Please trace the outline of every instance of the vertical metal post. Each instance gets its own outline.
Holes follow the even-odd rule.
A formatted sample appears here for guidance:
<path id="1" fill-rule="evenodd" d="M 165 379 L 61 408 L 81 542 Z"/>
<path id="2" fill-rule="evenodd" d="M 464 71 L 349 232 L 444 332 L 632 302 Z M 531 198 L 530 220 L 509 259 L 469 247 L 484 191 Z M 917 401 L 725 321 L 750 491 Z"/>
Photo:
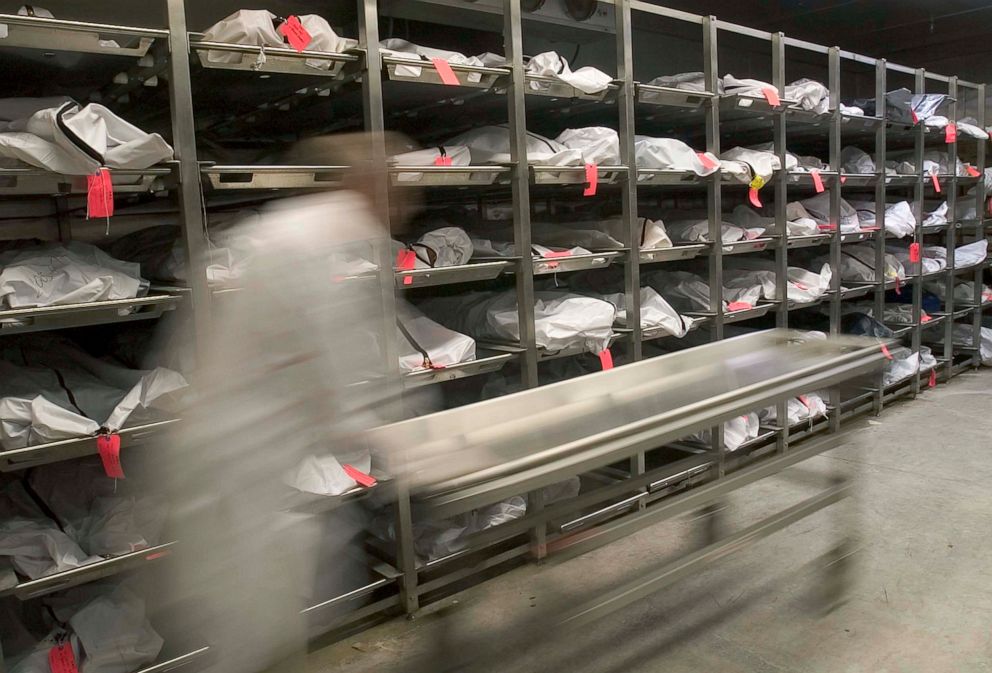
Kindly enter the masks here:
<path id="1" fill-rule="evenodd" d="M 382 66 L 379 48 L 378 9 L 376 0 L 357 0 L 359 4 L 359 45 L 365 52 L 365 68 L 362 74 L 362 89 L 364 108 L 364 129 L 369 135 L 369 149 L 377 214 L 387 229 L 383 238 L 374 242 L 375 255 L 379 269 L 383 323 L 383 357 L 388 383 L 389 399 L 397 399 L 400 388 L 396 334 L 395 287 L 391 242 L 388 226 L 390 213 L 383 101 Z M 401 574 L 400 581 L 401 605 L 408 616 L 419 610 L 418 576 L 413 536 L 412 508 L 409 485 L 401 466 L 401 474 L 396 481 L 395 533 L 397 568 Z"/>
<path id="2" fill-rule="evenodd" d="M 72 232 L 70 211 L 68 201 L 68 197 L 64 194 L 55 196 L 54 201 L 58 226 L 59 242 L 66 243 L 72 240 Z"/>
<path id="3" fill-rule="evenodd" d="M 635 129 L 631 12 L 629 0 L 617 0 L 614 6 L 617 34 L 617 78 L 621 88 L 618 98 L 620 155 L 622 165 L 627 166 L 626 179 L 621 186 L 622 216 L 626 226 L 624 244 L 629 250 L 624 271 L 625 293 L 625 308 L 631 341 L 630 348 L 631 360 L 636 361 L 642 360 L 642 336 L 640 296 L 640 219 L 637 212 L 637 173 L 634 141 Z M 644 452 L 639 452 L 630 458 L 630 472 L 632 476 L 644 474 L 646 465 Z M 637 503 L 640 509 L 645 508 L 645 502 L 643 498 Z"/>
<path id="4" fill-rule="evenodd" d="M 526 147 L 526 135 L 525 80 L 523 64 L 523 48 L 520 4 L 514 0 L 504 0 L 503 6 L 504 20 L 504 47 L 508 64 L 511 71 L 511 80 L 507 92 L 510 151 L 512 168 L 511 180 L 512 205 L 515 252 L 520 258 L 515 276 L 518 307 L 519 332 L 521 345 L 524 349 L 520 363 L 523 388 L 532 388 L 538 386 L 537 359 L 534 307 L 535 303 L 533 267 L 531 247 L 529 176 Z"/>
<path id="5" fill-rule="evenodd" d="M 957 186 L 956 168 L 957 150 L 957 143 L 947 144 L 948 164 L 954 174 L 948 185 L 941 185 L 946 191 L 949 225 L 945 237 L 948 266 L 944 277 L 945 293 L 947 300 L 947 310 L 953 313 L 954 305 L 953 295 L 957 277 L 953 270 L 953 252 L 957 244 L 957 210 L 956 206 Z M 946 378 L 950 379 L 953 368 L 953 340 L 954 322 L 952 318 L 947 317 L 943 326 L 944 334 L 943 357 L 946 361 Z M 951 98 L 948 115 L 949 119 L 952 123 L 957 121 L 957 77 L 951 77 L 948 92 Z"/>
<path id="6" fill-rule="evenodd" d="M 707 206 L 709 229 L 709 237 L 712 242 L 711 253 L 708 257 L 708 280 L 710 291 L 710 310 L 714 314 L 711 332 L 711 341 L 722 339 L 724 330 L 722 246 L 722 190 L 721 173 L 718 171 L 707 178 Z M 718 46 L 718 28 L 716 16 L 703 17 L 704 75 L 707 90 L 715 94 L 719 91 Z M 720 157 L 719 95 L 709 101 L 706 116 L 706 150 Z M 717 477 L 723 477 L 725 473 L 725 457 L 723 423 L 711 428 L 711 448 L 717 463 Z"/>
<path id="7" fill-rule="evenodd" d="M 617 79 L 620 83 L 620 91 L 618 96 L 620 156 L 622 165 L 627 167 L 626 178 L 621 187 L 622 216 L 625 223 L 625 246 L 629 248 L 624 277 L 625 285 L 625 306 L 628 327 L 632 329 L 631 355 L 634 362 L 642 358 L 642 333 L 640 317 L 640 230 L 637 209 L 637 174 L 634 144 L 635 129 L 631 13 L 629 0 L 616 0 L 614 7 L 617 35 Z"/>
<path id="8" fill-rule="evenodd" d="M 788 288 L 788 231 L 786 207 L 787 203 L 788 175 L 786 156 L 786 134 L 787 114 L 783 111 L 773 114 L 773 141 L 774 151 L 779 160 L 780 168 L 774 175 L 774 207 L 775 229 L 778 243 L 775 249 L 776 296 L 779 302 L 776 312 L 776 327 L 787 328 L 789 311 Z M 771 35 L 773 84 L 784 98 L 786 82 L 784 33 L 778 32 Z M 780 428 L 776 433 L 776 450 L 783 454 L 788 448 L 788 424 L 787 401 L 783 399 L 776 402 L 776 412 L 777 422 Z"/>
<path id="9" fill-rule="evenodd" d="M 198 164 L 190 71 L 189 45 L 184 0 L 167 0 L 170 48 L 169 69 L 169 88 L 173 143 L 178 164 L 177 195 L 184 250 L 186 256 L 187 270 L 197 360 L 202 362 L 211 324 L 210 295 L 206 272 L 208 246 L 199 168 Z"/>
<path id="10" fill-rule="evenodd" d="M 875 269 L 874 314 L 876 318 L 884 315 L 885 278 L 884 274 L 885 236 L 885 210 L 887 190 L 887 181 L 885 167 L 887 143 L 886 96 L 887 65 L 885 60 L 880 60 L 876 62 L 875 77 L 875 87 L 876 115 L 883 119 L 876 131 L 875 143 L 876 185 L 875 194 L 876 234 L 874 243 L 875 259 Z M 881 412 L 884 400 L 883 373 L 876 374 L 877 391 L 872 404 L 876 415 Z"/>
<path id="11" fill-rule="evenodd" d="M 916 219 L 916 230 L 914 238 L 917 242 L 922 242 L 923 203 L 927 177 L 923 172 L 923 159 L 925 151 L 925 125 L 921 120 L 916 126 L 914 136 L 914 153 L 917 169 L 917 179 L 914 191 L 914 215 Z M 913 353 L 919 353 L 922 339 L 922 279 L 920 273 L 922 266 L 921 262 L 915 272 L 907 279 L 912 285 L 913 310 L 912 315 L 912 349 Z M 924 69 L 917 69 L 915 76 L 915 93 L 922 94 L 926 92 L 926 78 Z M 911 379 L 912 394 L 916 396 L 920 389 L 919 373 L 917 372 Z M 952 263 L 953 251 L 948 249 L 948 264 Z"/>
<path id="12" fill-rule="evenodd" d="M 840 66 L 840 49 L 832 46 L 828 52 L 828 87 L 830 92 L 829 105 L 829 165 L 836 171 L 836 175 L 830 179 L 830 222 L 835 225 L 830 245 L 831 288 L 830 305 L 830 332 L 831 336 L 840 334 L 841 320 L 841 249 L 842 243 L 841 220 L 841 199 L 842 189 L 840 181 L 842 138 L 842 118 L 840 108 L 841 89 Z M 833 411 L 829 419 L 830 431 L 839 431 L 841 418 L 841 401 L 839 388 L 833 386 L 829 391 L 829 403 Z"/>
<path id="13" fill-rule="evenodd" d="M 976 186 L 976 232 L 975 241 L 985 239 L 984 219 L 986 193 L 984 172 L 986 159 L 986 142 L 977 141 L 976 167 L 979 172 L 978 182 Z M 974 344 L 980 345 L 980 336 L 983 316 L 984 312 L 983 307 L 982 284 L 985 265 L 979 265 L 972 275 L 973 287 L 973 304 L 977 307 L 973 315 L 973 323 L 975 339 Z M 977 88 L 977 107 L 976 116 L 979 128 L 985 129 L 986 119 L 986 84 L 979 84 Z M 977 366 L 982 363 L 979 351 Z M 956 222 L 956 215 L 952 221 Z"/>

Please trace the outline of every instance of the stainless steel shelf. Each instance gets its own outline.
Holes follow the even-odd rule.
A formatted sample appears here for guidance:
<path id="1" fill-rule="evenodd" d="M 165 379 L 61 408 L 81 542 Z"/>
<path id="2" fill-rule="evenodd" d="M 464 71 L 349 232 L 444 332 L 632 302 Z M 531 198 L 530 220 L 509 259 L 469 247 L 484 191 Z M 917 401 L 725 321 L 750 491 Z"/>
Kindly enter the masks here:
<path id="1" fill-rule="evenodd" d="M 115 556 L 68 570 L 32 580 L 24 580 L 11 589 L 0 592 L 0 596 L 12 595 L 21 600 L 32 599 L 104 578 L 145 567 L 150 563 L 167 556 L 172 552 L 176 542 L 169 542 L 141 550 Z"/>
<path id="2" fill-rule="evenodd" d="M 831 234 L 817 234 L 819 235 L 797 236 L 791 236 L 787 237 L 787 247 L 790 249 L 820 246 L 829 243 L 834 236 Z"/>
<path id="3" fill-rule="evenodd" d="M 0 310 L 0 336 L 13 334 L 143 320 L 157 319 L 166 311 L 175 309 L 183 297 L 175 295 L 150 295 L 143 298 L 114 300 L 38 308 L 31 308 Z"/>
<path id="4" fill-rule="evenodd" d="M 669 87 L 665 87 L 639 83 L 635 83 L 636 100 L 640 103 L 683 108 L 698 108 L 709 103 L 715 98 L 715 93 L 703 91 L 698 92 Z"/>
<path id="5" fill-rule="evenodd" d="M 360 62 L 363 58 L 363 54 L 359 52 L 340 53 L 305 50 L 300 52 L 288 47 L 269 47 L 208 41 L 203 39 L 203 34 L 190 33 L 190 48 L 196 55 L 201 66 L 205 68 L 247 71 L 263 74 L 276 73 L 338 78 L 347 64 Z M 211 61 L 208 57 L 208 52 L 220 52 L 227 55 L 239 55 L 238 61 L 226 62 Z"/>
<path id="6" fill-rule="evenodd" d="M 763 251 L 771 247 L 774 239 L 767 237 L 762 237 L 753 239 L 740 241 L 721 245 L 723 254 L 728 255 L 744 254 Z"/>
<path id="7" fill-rule="evenodd" d="M 492 185 L 499 181 L 503 182 L 509 178 L 511 168 L 504 166 L 475 166 L 453 167 L 419 166 L 392 166 L 389 170 L 391 184 L 395 187 L 434 187 L 441 186 L 454 187 L 487 186 Z"/>
<path id="8" fill-rule="evenodd" d="M 475 262 L 465 265 L 412 270 L 395 272 L 395 284 L 398 289 L 410 289 L 451 284 L 491 280 L 512 269 L 515 263 L 513 260 L 501 260 L 497 261 L 485 261 Z"/>
<path id="9" fill-rule="evenodd" d="M 841 233 L 841 244 L 856 243 L 872 240 L 876 237 L 878 231 L 863 231 L 859 232 Z"/>
<path id="10" fill-rule="evenodd" d="M 608 251 L 610 252 L 595 253 L 587 255 L 578 255 L 552 258 L 533 259 L 533 271 L 534 275 L 540 275 L 605 268 L 611 265 L 622 253 L 618 251 Z"/>
<path id="11" fill-rule="evenodd" d="M 611 100 L 615 98 L 619 89 L 617 83 L 611 83 L 604 91 L 590 94 L 582 91 L 563 81 L 553 77 L 536 75 L 527 73 L 525 77 L 525 94 L 530 95 L 537 95 L 555 98 L 572 99 L 601 102 Z"/>
<path id="12" fill-rule="evenodd" d="M 679 260 L 691 259 L 705 253 L 711 244 L 680 244 L 672 247 L 640 250 L 640 264 L 647 264 Z"/>
<path id="13" fill-rule="evenodd" d="M 204 164 L 200 170 L 207 186 L 215 190 L 296 189 L 325 189 L 338 185 L 343 180 L 345 172 L 350 168 L 345 166 L 298 166 L 258 165 L 218 165 Z"/>
<path id="14" fill-rule="evenodd" d="M 159 662 L 139 670 L 135 673 L 168 673 L 204 661 L 210 651 L 209 647 L 205 646 L 177 656 L 167 658 Z"/>
<path id="15" fill-rule="evenodd" d="M 82 53 L 89 53 L 138 58 L 144 57 L 157 39 L 168 44 L 169 32 L 165 30 L 118 25 L 64 20 L 31 16 L 0 14 L 0 25 L 4 26 L 4 35 L 0 42 L 0 47 L 16 47 Z"/>
<path id="16" fill-rule="evenodd" d="M 696 186 L 703 185 L 712 180 L 714 176 L 719 177 L 719 171 L 709 176 L 700 176 L 693 172 L 667 169 L 649 169 L 637 168 L 637 180 L 638 186 Z"/>
<path id="17" fill-rule="evenodd" d="M 87 176 L 74 176 L 55 173 L 43 169 L 26 167 L 27 168 L 0 168 L 0 195 L 22 196 L 39 195 L 47 196 L 68 195 L 85 195 L 87 191 Z M 171 162 L 146 169 L 110 169 L 115 194 L 161 192 L 171 188 L 176 184 L 172 178 L 174 174 Z"/>
<path id="18" fill-rule="evenodd" d="M 415 60 L 398 57 L 383 55 L 381 59 L 386 71 L 389 80 L 401 82 L 413 82 L 426 84 L 445 85 L 433 62 L 425 60 Z M 459 81 L 459 86 L 484 89 L 492 89 L 500 79 L 509 79 L 510 71 L 505 68 L 496 68 L 450 63 L 450 67 Z M 410 69 L 419 69 L 419 72 L 414 72 Z"/>
<path id="19" fill-rule="evenodd" d="M 841 296 L 842 300 L 848 300 L 863 297 L 871 293 L 878 285 L 874 283 L 866 283 L 842 289 Z"/>
<path id="20" fill-rule="evenodd" d="M 423 370 L 406 374 L 403 378 L 404 386 L 409 388 L 427 385 L 495 372 L 503 368 L 507 362 L 516 356 L 510 353 L 487 354 L 483 352 L 474 361 L 457 364 L 438 369 Z"/>
<path id="21" fill-rule="evenodd" d="M 724 323 L 727 324 L 744 321 L 763 316 L 777 305 L 771 303 L 761 304 L 756 305 L 752 308 L 729 312 L 725 311 L 723 317 Z"/>
<path id="22" fill-rule="evenodd" d="M 0 472 L 10 472 L 55 462 L 97 454 L 96 437 L 89 436 L 63 440 L 18 449 L 0 450 Z M 161 431 L 180 421 L 177 417 L 123 428 L 119 432 L 122 450 L 135 446 L 158 435 Z"/>
<path id="23" fill-rule="evenodd" d="M 542 185 L 549 184 L 563 185 L 568 184 L 586 184 L 586 170 L 584 166 L 530 166 L 531 178 L 534 184 Z M 598 184 L 615 184 L 626 176 L 627 168 L 622 166 L 597 166 Z"/>

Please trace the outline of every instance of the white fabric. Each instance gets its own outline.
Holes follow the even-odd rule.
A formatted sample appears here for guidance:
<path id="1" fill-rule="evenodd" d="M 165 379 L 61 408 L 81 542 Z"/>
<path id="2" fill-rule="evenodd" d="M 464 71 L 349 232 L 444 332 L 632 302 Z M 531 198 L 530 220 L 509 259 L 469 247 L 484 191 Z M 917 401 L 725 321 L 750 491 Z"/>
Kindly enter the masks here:
<path id="1" fill-rule="evenodd" d="M 948 209 L 948 205 L 946 201 L 941 203 L 938 207 L 926 215 L 922 227 L 929 227 L 943 225 L 948 223 L 947 215 Z"/>
<path id="2" fill-rule="evenodd" d="M 730 160 L 720 159 L 720 168 L 722 176 L 738 183 L 747 184 L 751 182 L 752 178 L 752 170 L 750 165 L 743 161 Z"/>
<path id="3" fill-rule="evenodd" d="M 814 235 L 819 233 L 819 228 L 816 221 L 800 202 L 789 202 L 786 207 L 787 229 L 788 236 L 799 236 Z"/>
<path id="4" fill-rule="evenodd" d="M 650 287 L 641 287 L 640 292 L 641 314 L 641 325 L 643 330 L 661 328 L 670 335 L 681 338 L 691 329 L 694 319 L 690 317 L 680 315 L 656 290 Z M 627 322 L 625 307 L 625 293 L 620 293 L 603 295 L 602 299 L 611 303 L 617 308 L 617 323 L 626 326 Z"/>
<path id="5" fill-rule="evenodd" d="M 444 146 L 467 146 L 471 154 L 471 164 L 476 165 L 492 163 L 503 164 L 510 162 L 509 129 L 505 126 L 485 126 L 463 133 L 448 140 Z M 529 131 L 526 135 L 527 162 L 537 165 L 568 166 L 580 166 L 585 163 L 582 151 L 570 149 L 557 141 L 549 139 Z"/>
<path id="6" fill-rule="evenodd" d="M 690 171 L 700 176 L 709 175 L 719 170 L 720 162 L 714 154 L 708 152 L 704 153 L 712 163 L 710 168 L 706 166 L 695 151 L 684 142 L 670 138 L 656 138 L 638 135 L 635 139 L 635 159 L 637 168 Z"/>
<path id="7" fill-rule="evenodd" d="M 933 115 L 922 121 L 926 127 L 942 129 L 947 126 L 950 120 L 946 116 L 938 115 Z"/>
<path id="8" fill-rule="evenodd" d="M 621 164 L 618 133 L 612 129 L 604 127 L 585 127 L 576 129 L 566 129 L 556 138 L 557 142 L 570 149 L 580 151 L 584 162 L 599 165 L 617 165 Z"/>
<path id="9" fill-rule="evenodd" d="M 12 117 L 14 111 L 26 112 L 32 108 L 31 100 L 1 99 L 0 104 L 0 119 L 9 120 L 0 124 L 0 157 L 12 158 L 30 165 L 66 175 L 92 175 L 102 166 L 127 169 L 143 169 L 173 158 L 173 150 L 160 135 L 146 133 L 117 116 L 106 107 L 93 103 L 81 107 L 73 102 L 67 102 L 57 107 L 36 108 L 28 117 Z M 49 103 L 51 99 L 34 99 L 39 104 Z M 68 133 L 60 128 L 60 124 L 68 129 Z"/>
<path id="10" fill-rule="evenodd" d="M 415 343 L 412 342 L 397 328 L 397 337 L 399 348 L 400 370 L 406 373 L 425 369 L 424 357 L 417 345 L 429 355 L 431 363 L 435 366 L 451 366 L 476 359 L 476 345 L 473 338 L 451 330 L 435 322 L 410 305 L 397 303 L 397 319 Z"/>
<path id="11" fill-rule="evenodd" d="M 0 361 L 0 443 L 5 449 L 23 448 L 31 445 L 95 434 L 101 427 L 117 432 L 136 409 L 149 407 L 161 398 L 187 386 L 185 379 L 178 373 L 162 368 L 149 371 L 131 370 L 94 358 L 63 339 L 36 336 L 30 341 L 19 342 L 19 348 Z M 16 364 L 9 359 L 17 356 L 27 359 L 30 364 Z M 66 390 L 73 393 L 71 401 Z"/>
<path id="12" fill-rule="evenodd" d="M 864 110 L 860 107 L 847 105 L 841 102 L 840 109 L 842 114 L 850 116 L 864 116 L 865 114 Z"/>
<path id="13" fill-rule="evenodd" d="M 982 140 L 988 140 L 990 137 L 988 133 L 972 121 L 967 121 L 964 119 L 957 121 L 956 125 L 958 133 Z"/>
<path id="14" fill-rule="evenodd" d="M 785 99 L 798 101 L 801 108 L 820 114 L 826 114 L 829 109 L 829 90 L 823 84 L 806 78 L 802 78 L 793 82 L 785 87 Z"/>
<path id="15" fill-rule="evenodd" d="M 645 250 L 652 249 L 660 249 L 673 247 L 673 243 L 667 232 L 667 228 L 662 220 L 652 220 L 645 218 L 641 223 L 641 249 Z"/>
<path id="16" fill-rule="evenodd" d="M 44 307 L 69 304 L 132 298 L 146 295 L 149 283 L 141 278 L 139 265 L 117 260 L 92 245 L 73 241 L 63 244 L 50 243 L 0 253 L 0 307 L 13 308 Z"/>
<path id="17" fill-rule="evenodd" d="M 597 94 L 606 90 L 613 79 L 609 75 L 595 68 L 587 66 L 572 71 L 567 61 L 555 52 L 544 52 L 529 59 L 526 66 L 527 73 L 535 75 L 552 77 L 568 84 L 586 94 Z M 531 90 L 538 91 L 547 88 L 545 83 L 533 80 L 528 83 Z"/>

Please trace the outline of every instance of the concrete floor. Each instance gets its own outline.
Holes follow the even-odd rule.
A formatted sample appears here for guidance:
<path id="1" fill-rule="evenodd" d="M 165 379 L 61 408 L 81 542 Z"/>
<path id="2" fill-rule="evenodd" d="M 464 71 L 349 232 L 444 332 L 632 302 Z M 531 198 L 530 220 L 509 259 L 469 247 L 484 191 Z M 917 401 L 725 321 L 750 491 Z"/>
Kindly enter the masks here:
<path id="1" fill-rule="evenodd" d="M 809 497 L 838 468 L 855 477 L 855 497 L 825 510 L 644 599 L 604 621 L 572 633 L 544 633 L 545 645 L 518 663 L 514 646 L 508 644 L 505 663 L 470 669 L 481 671 L 545 671 L 584 673 L 815 673 L 992 672 L 992 380 L 992 373 L 969 373 L 912 401 L 898 403 L 870 422 L 853 442 L 736 493 L 730 501 L 733 523 L 746 524 Z M 698 546 L 698 523 L 687 517 L 648 528 L 606 547 L 568 561 L 524 566 L 445 600 L 410 622 L 400 618 L 310 654 L 308 666 L 310 673 L 410 672 L 419 656 L 431 662 L 420 670 L 451 671 L 445 657 L 434 654 L 431 647 L 442 634 L 464 653 L 463 638 L 484 635 L 491 641 L 508 643 L 507 629 L 540 617 L 548 625 L 561 611 L 664 561 L 671 554 Z M 813 598 L 824 577 L 821 557 L 847 529 L 857 537 L 851 585 L 844 604 L 825 614 Z"/>

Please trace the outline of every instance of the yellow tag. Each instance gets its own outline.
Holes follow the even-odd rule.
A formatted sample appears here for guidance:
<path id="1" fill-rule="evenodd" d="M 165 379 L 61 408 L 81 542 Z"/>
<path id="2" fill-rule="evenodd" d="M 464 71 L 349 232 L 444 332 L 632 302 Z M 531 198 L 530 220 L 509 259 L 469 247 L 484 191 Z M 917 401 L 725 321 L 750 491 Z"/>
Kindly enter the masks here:
<path id="1" fill-rule="evenodd" d="M 754 177 L 749 186 L 754 189 L 759 190 L 766 184 L 764 179 L 760 175 Z"/>

